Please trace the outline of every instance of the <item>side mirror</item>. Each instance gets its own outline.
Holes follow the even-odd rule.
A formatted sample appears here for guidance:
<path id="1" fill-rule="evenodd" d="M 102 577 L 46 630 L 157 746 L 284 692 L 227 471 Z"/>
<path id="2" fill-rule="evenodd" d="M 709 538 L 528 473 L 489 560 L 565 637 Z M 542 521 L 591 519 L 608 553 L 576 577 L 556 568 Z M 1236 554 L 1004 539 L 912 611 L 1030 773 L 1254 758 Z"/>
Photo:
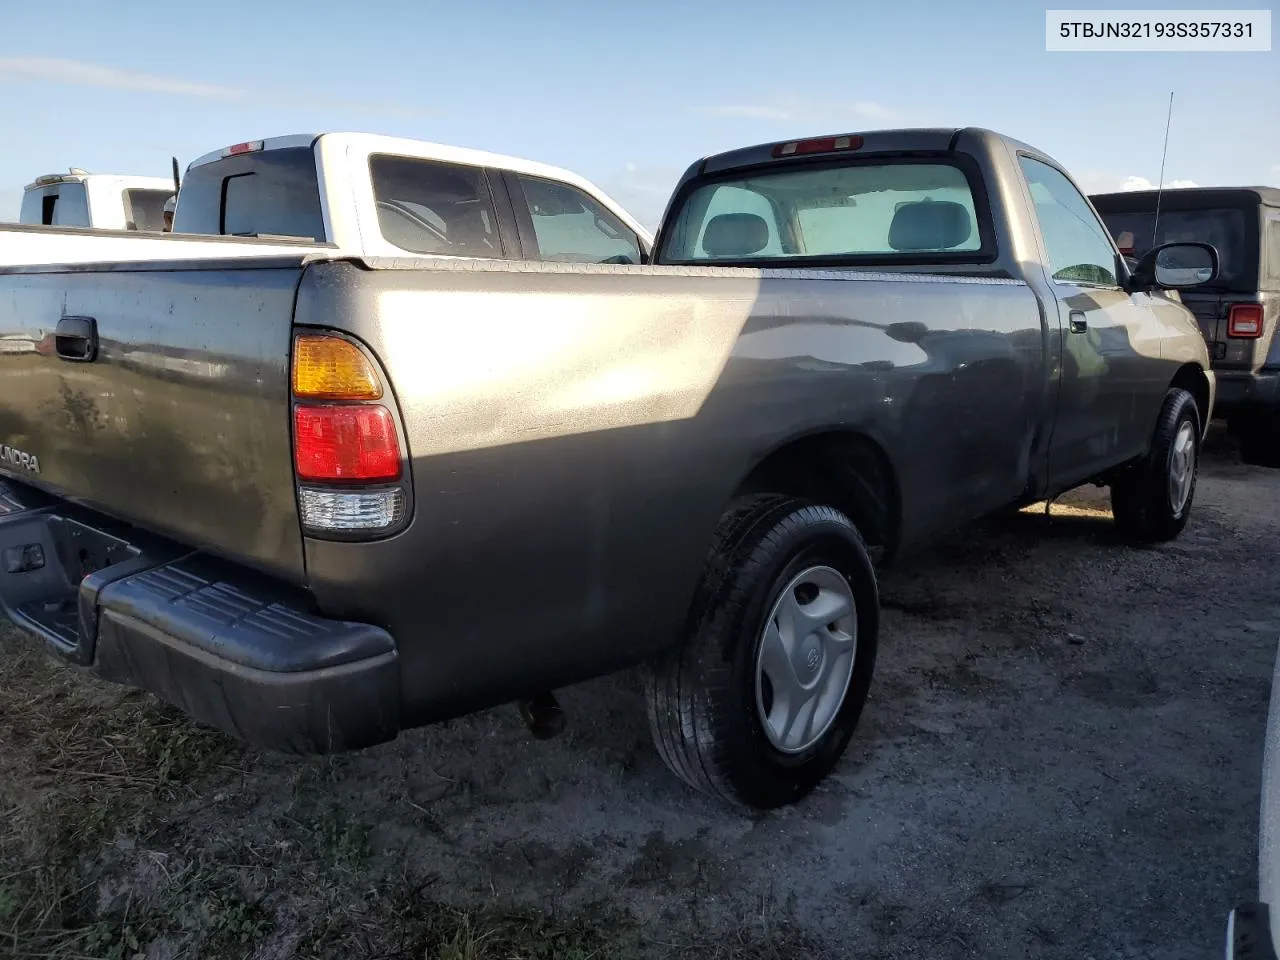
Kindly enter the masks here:
<path id="1" fill-rule="evenodd" d="M 1155 247 L 1143 256 L 1134 267 L 1130 279 L 1130 290 L 1143 290 L 1158 289 L 1173 290 L 1189 288 L 1212 282 L 1219 274 L 1219 257 L 1215 247 L 1211 244 L 1199 242 L 1172 242 Z"/>

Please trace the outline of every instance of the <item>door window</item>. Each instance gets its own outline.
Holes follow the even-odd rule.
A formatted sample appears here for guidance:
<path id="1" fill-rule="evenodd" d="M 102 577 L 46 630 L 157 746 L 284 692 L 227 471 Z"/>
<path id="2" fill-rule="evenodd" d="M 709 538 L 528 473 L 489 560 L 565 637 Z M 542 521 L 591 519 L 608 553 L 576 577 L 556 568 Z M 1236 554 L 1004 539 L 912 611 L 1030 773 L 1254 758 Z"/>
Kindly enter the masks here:
<path id="1" fill-rule="evenodd" d="M 1019 161 L 1029 187 L 1049 260 L 1050 273 L 1056 282 L 1117 286 L 1115 252 L 1108 233 L 1083 196 L 1062 173 L 1046 163 L 1022 155 Z"/>
<path id="2" fill-rule="evenodd" d="M 618 218 L 588 194 L 568 184 L 517 174 L 516 179 L 519 183 L 533 228 L 537 247 L 537 258 L 545 261 L 637 264 L 641 262 L 640 246 L 636 235 Z"/>

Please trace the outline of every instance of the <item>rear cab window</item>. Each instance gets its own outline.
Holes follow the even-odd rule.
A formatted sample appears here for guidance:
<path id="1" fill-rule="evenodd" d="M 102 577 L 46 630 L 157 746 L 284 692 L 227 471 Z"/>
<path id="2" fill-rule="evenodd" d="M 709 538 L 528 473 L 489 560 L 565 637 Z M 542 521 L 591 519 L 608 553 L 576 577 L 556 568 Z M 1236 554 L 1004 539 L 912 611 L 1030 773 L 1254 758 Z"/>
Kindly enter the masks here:
<path id="1" fill-rule="evenodd" d="M 20 223 L 35 224 L 86 227 L 91 226 L 86 188 L 82 182 L 68 181 L 48 185 L 27 191 L 24 195 L 20 212 Z"/>
<path id="2" fill-rule="evenodd" d="M 284 147 L 228 156 L 189 169 L 182 185 L 174 226 L 174 233 L 243 236 L 279 236 L 324 242 L 326 238 L 314 152 L 310 147 Z"/>
<path id="3" fill-rule="evenodd" d="M 664 236 L 661 263 L 731 263 L 754 265 L 810 263 L 907 265 L 943 262 L 979 262 L 994 258 L 994 238 L 978 172 L 950 156 L 935 158 L 878 158 L 759 167 L 695 184 L 685 189 L 670 231 Z"/>

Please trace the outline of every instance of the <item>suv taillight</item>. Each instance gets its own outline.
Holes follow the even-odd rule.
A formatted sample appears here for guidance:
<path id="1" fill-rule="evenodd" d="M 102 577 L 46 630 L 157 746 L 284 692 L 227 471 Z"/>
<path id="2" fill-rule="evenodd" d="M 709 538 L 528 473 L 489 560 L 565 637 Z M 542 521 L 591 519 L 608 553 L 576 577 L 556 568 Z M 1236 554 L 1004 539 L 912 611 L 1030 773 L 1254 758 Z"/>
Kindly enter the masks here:
<path id="1" fill-rule="evenodd" d="M 1263 330 L 1263 306 L 1259 304 L 1235 304 L 1230 307 L 1228 316 L 1227 335 L 1232 338 L 1258 338 L 1262 336 Z"/>
<path id="2" fill-rule="evenodd" d="M 350 535 L 385 533 L 402 524 L 407 504 L 404 456 L 394 416 L 382 400 L 387 394 L 373 363 L 358 345 L 340 336 L 307 333 L 295 336 L 291 372 L 294 464 L 301 521 L 307 533 Z"/>

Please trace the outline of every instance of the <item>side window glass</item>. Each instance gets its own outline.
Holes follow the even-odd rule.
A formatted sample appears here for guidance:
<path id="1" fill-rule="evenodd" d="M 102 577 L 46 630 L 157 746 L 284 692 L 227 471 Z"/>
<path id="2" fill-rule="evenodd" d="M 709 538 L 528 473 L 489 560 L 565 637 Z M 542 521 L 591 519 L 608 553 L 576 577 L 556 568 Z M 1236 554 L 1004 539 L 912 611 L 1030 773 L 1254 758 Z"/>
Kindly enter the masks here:
<path id="1" fill-rule="evenodd" d="M 385 240 L 412 253 L 481 258 L 501 258 L 503 254 L 496 214 L 483 169 L 477 167 L 403 157 L 375 156 L 370 158 L 370 169 L 380 230 Z"/>
<path id="2" fill-rule="evenodd" d="M 1020 157 L 1019 161 L 1034 203 L 1036 214 L 1048 253 L 1050 271 L 1054 281 L 1112 286 L 1116 286 L 1114 251 L 1107 232 L 1078 190 L 1055 168 L 1028 157 Z"/>
<path id="3" fill-rule="evenodd" d="M 538 259 L 546 261 L 637 264 L 641 262 L 640 246 L 637 237 L 623 222 L 588 194 L 568 184 L 517 174 L 536 238 Z"/>

